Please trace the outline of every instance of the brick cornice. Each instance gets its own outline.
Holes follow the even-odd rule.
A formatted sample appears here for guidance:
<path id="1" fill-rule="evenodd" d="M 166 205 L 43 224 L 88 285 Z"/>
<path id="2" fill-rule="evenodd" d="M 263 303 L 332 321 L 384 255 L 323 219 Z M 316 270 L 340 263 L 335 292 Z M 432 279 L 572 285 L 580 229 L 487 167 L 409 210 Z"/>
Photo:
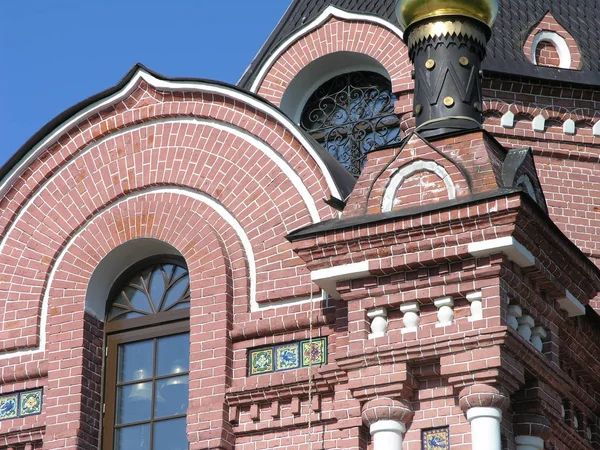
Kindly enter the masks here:
<path id="1" fill-rule="evenodd" d="M 270 375 L 255 376 L 244 379 L 232 386 L 226 396 L 227 403 L 231 406 L 247 405 L 260 402 L 290 399 L 294 397 L 309 395 L 310 383 L 306 370 L 301 374 L 296 371 L 282 372 L 283 376 L 281 384 L 274 384 L 268 379 Z M 348 381 L 345 373 L 332 363 L 315 370 L 312 381 L 312 393 L 317 394 L 322 394 L 334 391 L 336 384 Z"/>
<path id="2" fill-rule="evenodd" d="M 474 330 L 463 333 L 452 333 L 448 335 L 401 342 L 385 345 L 366 345 L 359 350 L 350 352 L 343 356 L 336 357 L 336 361 L 339 367 L 346 372 L 376 365 L 399 363 L 409 361 L 414 362 L 452 354 L 456 352 L 488 346 L 503 345 L 507 335 L 507 327 L 499 326 L 497 327 L 490 327 L 485 330 Z"/>

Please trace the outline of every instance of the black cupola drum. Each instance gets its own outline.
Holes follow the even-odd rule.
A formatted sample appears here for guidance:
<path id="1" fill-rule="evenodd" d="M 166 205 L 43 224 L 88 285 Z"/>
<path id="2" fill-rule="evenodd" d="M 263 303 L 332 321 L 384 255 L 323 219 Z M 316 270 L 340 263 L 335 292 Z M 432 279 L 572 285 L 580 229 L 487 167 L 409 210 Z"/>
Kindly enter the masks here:
<path id="1" fill-rule="evenodd" d="M 480 75 L 481 64 L 485 55 L 485 49 L 498 8 L 497 0 L 398 0 L 396 12 L 400 24 L 404 31 L 404 39 L 409 49 L 409 55 L 414 65 L 415 92 L 413 113 L 416 119 L 417 130 L 425 137 L 433 137 L 456 131 L 480 128 L 483 121 Z"/>

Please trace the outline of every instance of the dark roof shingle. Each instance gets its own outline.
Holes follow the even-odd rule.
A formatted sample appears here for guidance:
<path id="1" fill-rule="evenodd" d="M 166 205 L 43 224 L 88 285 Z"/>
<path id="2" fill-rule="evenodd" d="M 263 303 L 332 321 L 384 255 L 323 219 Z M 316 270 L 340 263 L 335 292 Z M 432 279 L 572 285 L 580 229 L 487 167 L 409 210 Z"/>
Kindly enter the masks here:
<path id="1" fill-rule="evenodd" d="M 600 1 L 594 0 L 499 0 L 499 13 L 493 29 L 493 35 L 487 47 L 488 54 L 483 67 L 487 70 L 525 76 L 584 84 L 600 85 Z M 397 0 L 294 0 L 292 4 L 270 37 L 239 82 L 242 87 L 249 87 L 259 66 L 274 50 L 280 42 L 299 28 L 313 20 L 329 5 L 348 11 L 375 15 L 383 18 L 397 25 L 394 9 Z M 582 58 L 582 70 L 578 71 L 535 66 L 527 60 L 522 50 L 523 45 L 530 31 L 544 16 L 550 10 L 556 20 L 571 34 L 578 44 Z"/>

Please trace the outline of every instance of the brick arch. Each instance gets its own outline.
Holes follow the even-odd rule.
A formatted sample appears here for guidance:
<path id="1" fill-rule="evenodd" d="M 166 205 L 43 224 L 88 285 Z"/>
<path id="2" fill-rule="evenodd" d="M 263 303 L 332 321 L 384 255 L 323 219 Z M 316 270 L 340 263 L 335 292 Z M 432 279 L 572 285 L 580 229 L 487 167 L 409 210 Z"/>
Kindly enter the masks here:
<path id="1" fill-rule="evenodd" d="M 389 74 L 393 92 L 406 91 L 413 85 L 410 76 L 411 66 L 406 46 L 399 35 L 380 24 L 371 22 L 367 16 L 352 21 L 332 16 L 315 29 L 311 29 L 292 43 L 285 43 L 274 52 L 278 54 L 277 59 L 271 62 L 268 61 L 253 84 L 252 90 L 273 103 L 279 106 L 288 85 L 304 67 L 322 57 L 338 52 L 350 52 L 364 54 L 379 62 Z"/>
<path id="2" fill-rule="evenodd" d="M 247 142 L 239 138 L 231 139 L 223 131 L 203 124 L 174 122 L 153 124 L 126 130 L 93 146 L 57 171 L 40 187 L 31 201 L 26 204 L 5 236 L 5 246 L 15 250 L 3 253 L 3 273 L 8 277 L 27 271 L 26 267 L 36 266 L 37 271 L 26 275 L 22 283 L 31 291 L 24 293 L 15 291 L 19 283 L 6 284 L 7 298 L 17 301 L 39 297 L 45 289 L 45 278 L 49 266 L 71 234 L 100 210 L 126 195 L 155 186 L 175 186 L 196 191 L 213 198 L 238 219 L 252 246 L 256 261 L 256 304 L 306 295 L 311 291 L 309 277 L 300 260 L 284 250 L 291 245 L 282 237 L 289 231 L 311 223 L 310 216 L 300 197 L 288 184 L 273 161 L 257 150 L 247 146 Z M 19 337 L 35 335 L 36 318 L 17 319 L 16 312 L 3 308 L 3 318 L 6 323 L 19 323 L 18 332 L 4 343 L 4 349 L 14 348 Z M 208 143 L 210 147 L 177 145 L 180 134 Z M 278 297 L 274 297 L 274 284 L 279 277 L 286 278 L 288 288 L 277 291 Z M 144 161 L 160 163 L 161 170 L 149 171 Z M 152 136 L 155 142 L 152 147 L 140 145 Z M 240 158 L 236 148 L 244 149 L 248 157 Z M 198 169 L 195 161 L 210 162 Z M 194 229 L 184 228 L 180 232 L 193 233 Z M 236 303 L 236 312 L 247 312 L 241 310 L 241 304 Z M 269 267 L 279 260 L 281 267 Z M 37 236 L 45 236 L 42 246 Z M 270 276 L 258 275 L 267 270 Z M 146 127 L 154 127 L 152 133 Z M 22 233 L 26 227 L 30 232 Z"/>
<path id="3" fill-rule="evenodd" d="M 88 147 L 116 132 L 154 120 L 181 117 L 199 118 L 217 121 L 231 126 L 262 142 L 281 158 L 302 181 L 316 205 L 321 220 L 334 217 L 335 211 L 321 199 L 339 195 L 334 188 L 335 183 L 318 155 L 303 135 L 290 129 L 294 125 L 271 106 L 262 103 L 244 94 L 228 89 L 241 98 L 213 94 L 213 90 L 220 88 L 207 83 L 192 87 L 172 85 L 190 91 L 179 91 L 161 90 L 152 86 L 149 81 L 158 84 L 162 82 L 142 73 L 135 80 L 130 93 L 121 100 L 97 107 L 92 114 L 84 112 L 59 128 L 59 132 L 49 135 L 33 148 L 0 184 L 0 191 L 3 195 L 0 199 L 0 237 L 5 235 L 7 228 L 16 218 L 25 202 L 34 195 L 39 186 L 62 166 Z M 183 135 L 178 138 L 183 142 L 188 138 Z M 252 100 L 256 105 L 247 103 L 246 99 Z M 139 145 L 149 144 L 146 140 Z"/>
<path id="4" fill-rule="evenodd" d="M 190 371 L 190 417 L 197 419 L 188 426 L 192 429 L 199 423 L 209 419 L 203 414 L 194 414 L 201 404 L 207 378 L 226 383 L 230 362 L 231 345 L 225 333 L 231 326 L 232 304 L 231 300 L 235 286 L 235 273 L 246 270 L 234 263 L 236 246 L 227 230 L 216 231 L 224 226 L 206 205 L 183 198 L 175 199 L 172 194 L 152 192 L 129 198 L 103 211 L 87 224 L 73 239 L 63 258 L 58 258 L 49 292 L 48 340 L 46 347 L 46 355 L 49 362 L 49 383 L 46 395 L 47 436 L 55 436 L 44 443 L 44 449 L 70 448 L 70 438 L 94 444 L 98 429 L 93 425 L 98 423 L 100 392 L 99 372 L 69 371 L 71 367 L 101 367 L 102 357 L 94 346 L 94 337 L 102 333 L 101 324 L 84 311 L 87 274 L 115 247 L 134 239 L 151 237 L 168 243 L 181 252 L 187 262 L 192 288 L 190 331 L 200 344 L 191 348 L 193 364 Z M 65 397 L 61 385 L 70 381 L 72 386 L 83 385 L 81 392 Z M 208 377 L 198 367 L 208 358 L 215 369 L 214 377 Z M 172 232 L 186 226 L 199 230 L 197 236 Z M 73 285 L 66 294 L 64 287 L 67 283 Z M 85 429 L 79 429 L 82 423 L 89 424 Z M 154 211 L 151 221 L 147 211 Z M 69 412 L 68 418 L 64 416 L 65 407 Z"/>
<path id="5" fill-rule="evenodd" d="M 377 214 L 383 212 L 384 196 L 393 194 L 398 189 L 390 188 L 390 180 L 403 168 L 417 169 L 418 165 L 432 164 L 441 167 L 448 175 L 454 187 L 456 197 L 467 195 L 471 193 L 470 180 L 466 178 L 464 170 L 460 168 L 454 160 L 446 157 L 435 148 L 431 146 L 418 135 L 414 134 L 405 142 L 400 151 L 396 149 L 383 149 L 369 153 L 369 161 L 362 173 L 343 213 L 343 218 L 347 218 L 367 214 Z"/>
<path id="6" fill-rule="evenodd" d="M 523 46 L 523 51 L 528 60 L 534 64 L 571 69 L 580 69 L 582 65 L 581 54 L 576 41 L 570 33 L 556 20 L 551 11 L 548 11 L 530 30 Z M 548 54 L 550 59 L 546 58 L 540 61 L 534 59 L 537 50 L 540 50 L 542 44 L 548 44 L 553 47 Z M 555 53 L 558 59 L 550 57 Z"/>
<path id="7" fill-rule="evenodd" d="M 399 197 L 398 192 L 408 180 L 414 179 L 418 182 L 422 181 L 422 174 L 429 173 L 436 175 L 443 184 L 445 191 L 446 199 L 452 199 L 456 198 L 456 189 L 453 181 L 447 170 L 440 164 L 434 161 L 418 159 L 406 164 L 398 169 L 391 177 L 384 192 L 382 203 L 382 212 L 388 212 L 393 210 L 395 205 L 395 200 Z M 424 201 L 417 201 L 418 204 L 429 203 Z M 431 199 L 434 201 L 440 201 L 438 200 Z"/>

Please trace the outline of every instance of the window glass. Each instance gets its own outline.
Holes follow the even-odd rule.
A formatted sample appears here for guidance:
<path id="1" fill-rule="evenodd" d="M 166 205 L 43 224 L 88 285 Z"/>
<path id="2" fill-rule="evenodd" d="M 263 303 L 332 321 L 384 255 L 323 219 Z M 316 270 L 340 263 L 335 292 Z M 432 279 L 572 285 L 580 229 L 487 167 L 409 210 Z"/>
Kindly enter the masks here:
<path id="1" fill-rule="evenodd" d="M 105 381 L 105 393 L 106 407 L 103 450 L 133 449 L 162 450 L 188 450 L 188 444 L 185 425 L 189 393 L 189 355 L 190 349 L 189 326 L 189 278 L 187 270 L 179 264 L 165 263 L 142 266 L 126 275 L 122 282 L 117 285 L 107 316 L 107 357 Z"/>
<path id="2" fill-rule="evenodd" d="M 391 91 L 390 82 L 384 77 L 376 73 L 363 71 L 344 74 L 333 78 L 322 85 L 312 94 L 303 110 L 300 126 L 307 131 L 335 158 L 355 176 L 359 176 L 367 152 L 378 147 L 400 142 L 399 118 L 394 114 L 394 103 L 397 99 Z"/>

